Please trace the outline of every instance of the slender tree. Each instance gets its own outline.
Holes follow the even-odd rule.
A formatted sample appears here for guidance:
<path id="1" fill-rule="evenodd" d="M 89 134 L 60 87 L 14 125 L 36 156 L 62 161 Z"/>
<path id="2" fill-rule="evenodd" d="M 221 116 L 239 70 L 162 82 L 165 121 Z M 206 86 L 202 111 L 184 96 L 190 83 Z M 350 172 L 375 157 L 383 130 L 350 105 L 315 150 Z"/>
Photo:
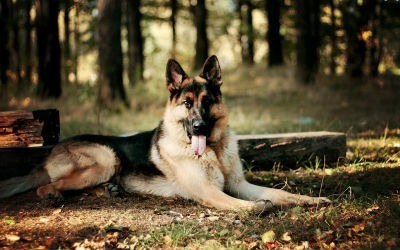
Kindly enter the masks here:
<path id="1" fill-rule="evenodd" d="M 269 66 L 283 65 L 284 61 L 283 59 L 282 44 L 282 38 L 280 34 L 280 18 L 281 0 L 267 0 L 265 5 L 267 16 L 268 24 L 267 39 L 269 47 L 269 51 L 268 62 Z"/>
<path id="2" fill-rule="evenodd" d="M 141 1 L 139 0 L 131 1 L 133 0 L 127 0 L 127 19 L 128 41 L 129 67 L 128 74 L 131 86 L 133 85 L 139 80 L 143 80 L 144 64 L 144 57 L 143 52 L 144 44 L 143 46 L 144 40 L 142 34 L 141 24 L 142 16 L 140 9 Z"/>
<path id="3" fill-rule="evenodd" d="M 299 77 L 304 84 L 313 83 L 315 75 L 318 71 L 319 61 L 319 43 L 320 9 L 320 0 L 311 0 L 305 1 L 299 0 L 295 0 L 297 35 L 297 72 Z"/>
<path id="4" fill-rule="evenodd" d="M 121 37 L 121 1 L 109 0 L 98 0 L 97 4 L 98 12 L 97 35 L 99 67 L 99 74 L 98 83 L 99 88 L 98 99 L 100 106 L 109 106 L 116 102 L 122 101 L 126 105 L 128 105 L 122 78 L 122 60 Z"/>
<path id="5" fill-rule="evenodd" d="M 347 57 L 346 66 L 346 71 L 350 76 L 355 77 L 359 77 L 363 75 L 363 67 L 366 57 L 366 52 L 367 46 L 365 41 L 362 36 L 361 32 L 361 28 L 365 25 L 364 17 L 361 17 L 362 13 L 362 7 L 358 5 L 357 0 L 350 0 L 344 2 L 343 11 L 343 23 L 346 34 L 347 41 L 346 44 L 346 59 Z"/>
<path id="6" fill-rule="evenodd" d="M 31 56 L 32 50 L 32 40 L 31 31 L 32 29 L 31 16 L 30 14 L 32 6 L 32 1 L 30 0 L 23 0 L 24 22 L 25 31 L 24 36 L 24 54 L 23 58 L 24 62 L 24 81 L 28 84 L 32 83 L 31 82 L 32 76 L 32 54 Z"/>
<path id="7" fill-rule="evenodd" d="M 171 13 L 170 20 L 172 32 L 172 44 L 171 57 L 174 58 L 176 57 L 176 46 L 177 42 L 176 27 L 176 19 L 178 8 L 178 1 L 176 0 L 170 0 L 171 9 Z"/>
<path id="8" fill-rule="evenodd" d="M 9 22 L 10 15 L 9 10 L 10 12 L 10 7 L 12 3 L 10 0 L 0 0 L 0 57 L 0 79 L 1 83 L 0 85 L 0 89 L 2 96 L 6 94 L 8 78 L 7 77 L 7 71 L 9 68 L 9 59 L 10 53 L 8 44 L 10 25 L 10 20 Z"/>
<path id="9" fill-rule="evenodd" d="M 208 48 L 209 50 L 208 38 L 206 30 L 207 26 L 207 12 L 205 0 L 199 0 L 195 1 L 191 1 L 191 9 L 193 13 L 194 18 L 194 22 L 196 29 L 195 55 L 194 68 L 197 69 L 201 68 L 204 62 L 208 57 Z"/>
<path id="10" fill-rule="evenodd" d="M 14 1 L 12 5 L 12 29 L 13 51 L 12 55 L 16 79 L 16 81 L 20 87 L 22 83 L 21 80 L 21 71 L 22 73 L 21 66 L 21 59 L 20 38 L 20 22 L 21 18 L 19 14 L 20 14 L 21 1 Z"/>
<path id="11" fill-rule="evenodd" d="M 58 98 L 61 94 L 61 75 L 60 70 L 61 60 L 61 51 L 59 39 L 58 17 L 59 11 L 59 1 L 49 0 L 36 0 L 36 32 L 38 51 L 38 79 L 37 94 L 43 98 Z"/>
<path id="12" fill-rule="evenodd" d="M 254 63 L 254 40 L 253 17 L 252 13 L 253 11 L 253 5 L 251 0 L 238 0 L 238 12 L 240 21 L 239 36 L 241 47 L 241 54 L 243 62 L 250 65 Z"/>
<path id="13" fill-rule="evenodd" d="M 71 48 L 70 43 L 71 45 L 70 32 L 71 34 L 70 27 L 70 12 L 72 5 L 72 0 L 65 0 L 63 1 L 64 5 L 64 20 L 63 18 L 64 26 L 64 31 L 63 52 L 64 74 L 64 82 L 68 82 L 69 80 L 69 75 L 71 67 Z"/>
<path id="14" fill-rule="evenodd" d="M 75 9 L 74 24 L 74 29 L 73 33 L 74 37 L 74 49 L 72 61 L 73 68 L 72 70 L 74 77 L 75 83 L 78 83 L 79 81 L 78 68 L 79 64 L 80 44 L 80 29 L 79 31 L 80 17 L 79 13 L 80 11 L 80 4 L 81 3 L 77 2 L 74 5 Z"/>
<path id="15" fill-rule="evenodd" d="M 370 76 L 377 76 L 379 73 L 378 69 L 381 59 L 383 51 L 382 45 L 383 41 L 382 32 L 382 24 L 383 20 L 382 13 L 382 6 L 375 0 L 371 0 L 367 2 L 369 3 L 368 10 L 370 14 L 370 19 L 369 24 L 371 32 L 370 45 Z"/>
<path id="16" fill-rule="evenodd" d="M 337 47 L 336 30 L 336 22 L 335 9 L 336 11 L 335 1 L 333 0 L 329 0 L 329 4 L 331 11 L 331 18 L 330 41 L 331 45 L 330 62 L 329 69 L 330 67 L 330 73 L 333 75 L 337 74 L 336 73 L 336 62 L 335 60 L 338 49 Z"/>

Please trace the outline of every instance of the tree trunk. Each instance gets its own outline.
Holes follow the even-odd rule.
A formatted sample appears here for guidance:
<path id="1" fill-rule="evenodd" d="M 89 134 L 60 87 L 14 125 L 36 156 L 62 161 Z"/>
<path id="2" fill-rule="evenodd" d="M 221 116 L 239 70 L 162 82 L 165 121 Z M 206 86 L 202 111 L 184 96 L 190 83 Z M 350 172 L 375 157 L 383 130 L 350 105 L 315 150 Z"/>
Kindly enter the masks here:
<path id="1" fill-rule="evenodd" d="M 282 42 L 282 38 L 280 34 L 280 8 L 281 0 L 266 0 L 266 10 L 268 22 L 267 40 L 269 47 L 268 66 L 274 66 L 281 65 L 285 62 L 283 61 Z"/>
<path id="2" fill-rule="evenodd" d="M 58 17 L 59 9 L 59 1 L 49 0 L 36 0 L 36 31 L 38 51 L 38 79 L 37 94 L 43 98 L 50 98 L 48 97 L 56 98 L 60 97 L 61 93 L 61 72 L 60 74 L 61 66 L 61 51 L 59 39 Z"/>
<path id="3" fill-rule="evenodd" d="M 75 3 L 75 8 L 74 27 L 74 46 L 73 61 L 73 68 L 72 70 L 74 75 L 74 79 L 75 83 L 78 83 L 79 81 L 78 69 L 79 63 L 79 56 L 80 40 L 79 21 L 80 21 L 79 17 L 79 13 L 80 9 L 79 6 L 79 2 Z"/>
<path id="4" fill-rule="evenodd" d="M 106 107 L 111 105 L 116 102 L 121 101 L 126 105 L 128 104 L 123 84 L 122 75 L 122 60 L 121 37 L 121 1 L 107 0 L 100 0 L 97 2 L 98 14 L 97 35 L 99 70 L 99 76 L 98 83 L 99 88 L 98 99 L 100 106 Z"/>
<path id="5" fill-rule="evenodd" d="M 337 53 L 338 47 L 337 49 L 336 28 L 336 22 L 335 9 L 336 9 L 335 5 L 334 0 L 329 0 L 329 4 L 331 11 L 331 21 L 330 40 L 331 44 L 330 65 L 330 71 L 331 75 L 336 75 L 336 63 L 335 58 Z"/>
<path id="6" fill-rule="evenodd" d="M 313 83 L 315 76 L 318 71 L 319 61 L 319 35 L 320 13 L 319 9 L 320 5 L 320 0 L 311 0 L 307 1 L 295 0 L 296 15 L 297 35 L 297 73 L 301 81 L 306 84 Z"/>
<path id="7" fill-rule="evenodd" d="M 13 40 L 13 61 L 15 73 L 15 80 L 20 87 L 21 87 L 21 54 L 19 37 L 20 33 L 20 29 L 19 25 L 20 21 L 21 20 L 19 15 L 20 7 L 21 5 L 19 1 L 15 1 L 17 2 L 13 2 L 12 9 L 12 18 Z"/>
<path id="8" fill-rule="evenodd" d="M 204 62 L 208 57 L 208 39 L 206 30 L 207 26 L 207 11 L 205 3 L 205 0 L 197 0 L 196 4 L 191 6 L 192 11 L 194 15 L 194 22 L 196 29 L 195 55 L 194 68 L 199 69 L 201 68 Z"/>
<path id="9" fill-rule="evenodd" d="M 5 97 L 7 92 L 7 84 L 8 82 L 7 71 L 9 68 L 9 59 L 10 53 L 9 48 L 9 44 L 8 39 L 9 41 L 10 22 L 9 17 L 10 19 L 10 7 L 12 3 L 10 0 L 0 0 L 0 57 L 0 93 L 0 97 Z"/>
<path id="10" fill-rule="evenodd" d="M 135 85 L 136 82 L 143 79 L 144 64 L 143 47 L 144 40 L 142 35 L 141 28 L 141 23 L 142 15 L 140 11 L 141 0 L 130 1 L 132 0 L 127 0 L 127 19 L 128 41 L 129 67 L 128 73 L 131 86 Z"/>
<path id="11" fill-rule="evenodd" d="M 26 85 L 27 85 L 31 84 L 32 74 L 32 39 L 31 34 L 32 26 L 30 13 L 32 5 L 32 1 L 30 0 L 24 0 L 24 25 L 25 29 L 24 38 L 24 79 Z"/>
<path id="12" fill-rule="evenodd" d="M 170 0 L 171 8 L 171 15 L 170 19 L 172 32 L 172 42 L 171 57 L 174 58 L 176 57 L 176 46 L 177 42 L 176 27 L 176 19 L 178 8 L 178 4 L 177 0 Z"/>
<path id="13" fill-rule="evenodd" d="M 252 14 L 253 6 L 250 0 L 238 0 L 238 11 L 240 22 L 239 35 L 240 33 L 241 54 L 243 62 L 250 65 L 254 64 L 254 41 L 253 18 Z"/>
<path id="14" fill-rule="evenodd" d="M 362 11 L 356 0 L 348 0 L 345 4 L 343 12 L 343 21 L 345 32 L 346 32 L 347 42 L 346 55 L 347 53 L 346 70 L 347 74 L 353 77 L 361 77 L 363 74 L 363 67 L 365 62 L 366 54 L 366 44 L 362 37 L 361 28 L 364 24 L 363 18 L 361 17 Z"/>
<path id="15" fill-rule="evenodd" d="M 69 15 L 71 7 L 71 0 L 64 0 L 64 35 L 63 52 L 64 72 L 64 82 L 69 82 L 69 75 L 71 67 L 71 61 L 70 32 L 70 20 Z"/>
<path id="16" fill-rule="evenodd" d="M 369 11 L 371 16 L 370 21 L 370 29 L 372 32 L 370 44 L 370 75 L 374 77 L 378 75 L 379 73 L 378 69 L 382 55 L 382 44 L 383 40 L 382 35 L 382 13 L 381 6 L 374 0 L 368 1 L 369 5 Z"/>

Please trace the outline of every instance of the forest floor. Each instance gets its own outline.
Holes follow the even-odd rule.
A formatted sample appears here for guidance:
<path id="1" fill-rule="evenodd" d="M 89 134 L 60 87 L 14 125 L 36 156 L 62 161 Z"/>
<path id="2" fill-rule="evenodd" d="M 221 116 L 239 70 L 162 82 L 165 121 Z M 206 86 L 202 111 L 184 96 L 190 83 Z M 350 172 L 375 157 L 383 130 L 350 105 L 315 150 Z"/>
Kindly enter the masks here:
<path id="1" fill-rule="evenodd" d="M 253 183 L 287 190 L 291 192 L 329 197 L 334 203 L 324 206 L 278 208 L 262 214 L 214 210 L 203 207 L 194 202 L 181 199 L 168 199 L 152 196 L 130 195 L 114 198 L 101 197 L 101 188 L 66 194 L 63 202 L 55 203 L 39 200 L 33 191 L 0 201 L 0 249 L 174 249 L 178 248 L 197 249 L 400 249 L 400 87 L 398 79 L 382 78 L 357 83 L 341 78 L 333 80 L 322 79 L 313 86 L 298 86 L 290 75 L 266 73 L 262 70 L 240 69 L 225 78 L 223 89 L 225 99 L 231 111 L 231 126 L 239 133 L 291 132 L 317 130 L 330 130 L 346 132 L 348 136 L 347 147 L 347 156 L 334 166 L 325 166 L 320 162 L 311 162 L 299 164 L 297 169 L 289 170 L 276 167 L 270 171 L 246 170 L 247 179 Z M 133 97 L 130 110 L 120 107 L 110 111 L 96 111 L 92 103 L 95 97 L 93 88 L 82 86 L 80 90 L 66 89 L 61 100 L 43 101 L 22 95 L 11 98 L 0 105 L 1 109 L 19 109 L 58 108 L 60 112 L 63 137 L 81 133 L 119 134 L 151 129 L 161 118 L 166 97 L 164 82 L 137 87 L 130 93 Z"/>

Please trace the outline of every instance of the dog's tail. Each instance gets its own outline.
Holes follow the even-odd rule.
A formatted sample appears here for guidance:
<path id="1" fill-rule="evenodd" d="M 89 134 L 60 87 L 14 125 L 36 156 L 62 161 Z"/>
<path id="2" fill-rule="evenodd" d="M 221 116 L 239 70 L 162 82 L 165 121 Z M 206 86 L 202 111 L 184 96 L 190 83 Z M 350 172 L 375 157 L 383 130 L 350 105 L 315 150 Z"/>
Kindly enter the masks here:
<path id="1" fill-rule="evenodd" d="M 48 183 L 50 182 L 49 176 L 44 168 L 40 167 L 33 170 L 27 175 L 23 176 L 19 176 L 4 180 L 0 181 L 0 199 L 9 197 L 15 194 L 21 193 Z"/>

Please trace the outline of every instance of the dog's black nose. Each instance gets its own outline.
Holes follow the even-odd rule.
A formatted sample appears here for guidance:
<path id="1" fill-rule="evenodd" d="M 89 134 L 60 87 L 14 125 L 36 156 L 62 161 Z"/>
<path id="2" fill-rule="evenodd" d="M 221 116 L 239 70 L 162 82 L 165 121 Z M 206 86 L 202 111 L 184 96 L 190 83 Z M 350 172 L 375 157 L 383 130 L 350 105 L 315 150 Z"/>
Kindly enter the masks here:
<path id="1" fill-rule="evenodd" d="M 193 132 L 196 134 L 203 134 L 205 133 L 207 129 L 207 125 L 204 121 L 200 120 L 195 120 L 193 123 Z"/>

